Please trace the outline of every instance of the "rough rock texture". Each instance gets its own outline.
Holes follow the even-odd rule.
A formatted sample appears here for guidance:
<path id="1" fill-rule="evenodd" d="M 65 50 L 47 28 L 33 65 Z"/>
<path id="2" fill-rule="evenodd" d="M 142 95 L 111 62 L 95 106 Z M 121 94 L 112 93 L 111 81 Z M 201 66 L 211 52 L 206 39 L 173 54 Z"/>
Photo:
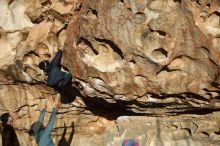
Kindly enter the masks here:
<path id="1" fill-rule="evenodd" d="M 219 1 L 199 1 L 183 0 L 185 1 L 165 0 L 132 1 L 126 0 L 122 1 L 116 0 L 112 0 L 107 3 L 103 0 L 96 0 L 92 1 L 84 1 L 84 5 L 81 14 L 69 24 L 65 44 L 65 53 L 64 65 L 70 70 L 83 86 L 85 95 L 94 98 L 101 98 L 110 103 L 121 103 L 125 104 L 134 111 L 141 112 L 159 114 L 166 112 L 172 113 L 191 110 L 191 107 L 207 108 L 211 108 L 215 109 L 219 108 L 218 92 L 219 86 L 219 66 L 220 62 L 219 57 L 220 54 L 218 37 L 220 28 L 219 21 Z M 153 111 L 151 107 L 166 107 L 161 111 Z"/>
<path id="2" fill-rule="evenodd" d="M 220 2 L 216 0 L 91 0 L 0 0 L 0 48 L 1 52 L 0 57 L 0 114 L 9 111 L 16 120 L 14 124 L 21 146 L 35 146 L 36 144 L 33 138 L 28 136 L 27 132 L 31 124 L 37 119 L 42 108 L 42 100 L 47 99 L 49 103 L 55 98 L 61 98 L 61 106 L 59 110 L 52 134 L 55 145 L 64 146 L 72 145 L 95 146 L 120 146 L 123 140 L 127 138 L 136 138 L 142 146 L 208 146 L 220 146 L 219 86 L 220 82 L 219 71 L 220 39 Z M 45 77 L 43 73 L 37 66 L 40 61 L 46 59 L 51 60 L 58 48 L 63 47 L 64 53 L 62 65 L 64 70 L 69 70 L 74 76 L 73 84 L 60 93 L 45 85 Z M 50 104 L 46 109 L 45 126 L 49 118 L 51 108 Z M 74 121 L 74 130 L 70 127 Z"/>

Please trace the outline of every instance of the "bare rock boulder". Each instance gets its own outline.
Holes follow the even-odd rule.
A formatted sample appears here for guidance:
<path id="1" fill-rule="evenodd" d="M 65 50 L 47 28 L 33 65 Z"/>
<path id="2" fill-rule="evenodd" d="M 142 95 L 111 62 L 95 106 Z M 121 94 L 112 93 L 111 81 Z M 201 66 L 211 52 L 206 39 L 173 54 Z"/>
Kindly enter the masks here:
<path id="1" fill-rule="evenodd" d="M 121 103 L 126 104 L 131 108 L 143 110 L 148 108 L 152 104 L 156 106 L 161 104 L 165 104 L 176 107 L 180 106 L 183 107 L 210 107 L 215 99 L 219 94 L 214 91 L 218 90 L 219 66 L 219 42 L 217 38 L 218 34 L 219 26 L 218 22 L 219 18 L 218 12 L 219 6 L 219 1 L 205 2 L 187 0 L 183 1 L 168 0 L 168 1 L 159 0 L 153 1 L 131 1 L 127 0 L 121 1 L 114 0 L 110 1 L 95 0 L 93 1 L 84 1 L 80 15 L 70 23 L 67 29 L 67 35 L 65 43 L 65 53 L 64 64 L 82 85 L 84 89 L 83 91 L 85 95 L 94 98 L 101 98 L 110 103 Z"/>

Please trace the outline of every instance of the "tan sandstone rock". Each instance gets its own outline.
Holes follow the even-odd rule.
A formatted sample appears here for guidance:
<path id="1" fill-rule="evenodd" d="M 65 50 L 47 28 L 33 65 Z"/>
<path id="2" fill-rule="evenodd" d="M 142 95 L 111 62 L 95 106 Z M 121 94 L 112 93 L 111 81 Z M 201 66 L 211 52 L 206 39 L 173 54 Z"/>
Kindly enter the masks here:
<path id="1" fill-rule="evenodd" d="M 14 126 L 21 146 L 36 146 L 35 138 L 28 136 L 28 130 L 33 122 L 38 119 L 44 100 L 48 101 L 45 119 L 45 126 L 49 120 L 52 100 L 61 100 L 61 106 L 58 112 L 52 135 L 55 145 L 61 146 L 68 145 L 60 143 L 70 138 L 70 146 L 80 145 L 85 146 L 120 146 L 125 138 L 136 138 L 141 146 L 208 146 L 220 146 L 220 118 L 219 109 L 220 105 L 219 98 L 220 79 L 219 75 L 220 35 L 220 2 L 216 0 L 90 0 L 0 0 L 0 63 L 0 114 L 8 112 L 15 118 Z M 60 93 L 45 85 L 45 75 L 37 66 L 39 62 L 45 59 L 51 60 L 60 47 L 64 52 L 61 65 L 64 70 L 68 69 L 74 77 L 71 87 L 66 88 Z M 70 126 L 74 123 L 74 129 Z"/>

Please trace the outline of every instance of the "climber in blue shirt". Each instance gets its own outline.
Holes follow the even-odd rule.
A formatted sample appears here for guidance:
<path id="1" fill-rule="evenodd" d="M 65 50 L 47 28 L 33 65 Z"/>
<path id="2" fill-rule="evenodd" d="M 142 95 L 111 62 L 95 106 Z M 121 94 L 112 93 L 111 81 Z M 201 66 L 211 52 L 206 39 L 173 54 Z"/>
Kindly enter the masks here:
<path id="1" fill-rule="evenodd" d="M 66 86 L 69 81 L 71 81 L 72 77 L 70 73 L 68 72 L 61 71 L 60 67 L 60 63 L 62 55 L 62 50 L 58 50 L 55 57 L 54 58 L 51 62 L 50 64 L 48 60 L 41 61 L 38 66 L 39 66 L 39 68 L 46 72 L 48 76 L 47 83 L 48 85 L 57 89 L 60 89 Z"/>
<path id="2" fill-rule="evenodd" d="M 38 145 L 39 146 L 54 146 L 52 139 L 50 134 L 53 128 L 53 127 L 55 120 L 57 109 L 57 107 L 59 103 L 58 102 L 60 101 L 57 101 L 53 106 L 53 107 L 50 117 L 49 121 L 46 127 L 43 126 L 44 117 L 45 113 L 45 109 L 41 110 L 41 111 L 40 115 L 39 120 L 31 125 L 31 129 L 29 130 L 29 134 L 30 136 L 34 136 L 36 140 L 36 142 Z"/>

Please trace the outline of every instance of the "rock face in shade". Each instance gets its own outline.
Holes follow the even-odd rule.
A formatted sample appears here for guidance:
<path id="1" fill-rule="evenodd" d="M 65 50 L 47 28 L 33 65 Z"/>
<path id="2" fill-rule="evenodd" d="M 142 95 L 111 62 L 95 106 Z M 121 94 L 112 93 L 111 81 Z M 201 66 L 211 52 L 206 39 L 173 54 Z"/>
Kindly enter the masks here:
<path id="1" fill-rule="evenodd" d="M 219 38 L 220 32 L 220 2 L 216 0 L 98 0 L 65 0 L 61 1 L 55 0 L 0 0 L 0 7 L 0 63 L 0 115 L 9 111 L 15 120 L 14 125 L 21 146 L 37 146 L 34 138 L 30 137 L 27 132 L 32 123 L 37 120 L 43 106 L 42 101 L 47 98 L 48 104 L 46 111 L 44 126 L 48 122 L 51 111 L 51 101 L 61 97 L 61 106 L 58 112 L 52 135 L 55 145 L 62 146 L 73 146 L 77 145 L 88 146 L 114 146 L 121 145 L 124 139 L 136 138 L 141 146 L 168 146 L 172 145 L 181 146 L 220 146 L 219 86 L 220 82 L 219 71 L 220 42 Z M 67 69 L 73 74 L 74 78 L 71 85 L 60 93 L 45 85 L 45 76 L 37 66 L 40 61 L 46 59 L 51 60 L 58 49 L 63 46 L 64 53 L 62 63 L 63 70 Z M 74 122 L 74 129 L 70 128 Z"/>

